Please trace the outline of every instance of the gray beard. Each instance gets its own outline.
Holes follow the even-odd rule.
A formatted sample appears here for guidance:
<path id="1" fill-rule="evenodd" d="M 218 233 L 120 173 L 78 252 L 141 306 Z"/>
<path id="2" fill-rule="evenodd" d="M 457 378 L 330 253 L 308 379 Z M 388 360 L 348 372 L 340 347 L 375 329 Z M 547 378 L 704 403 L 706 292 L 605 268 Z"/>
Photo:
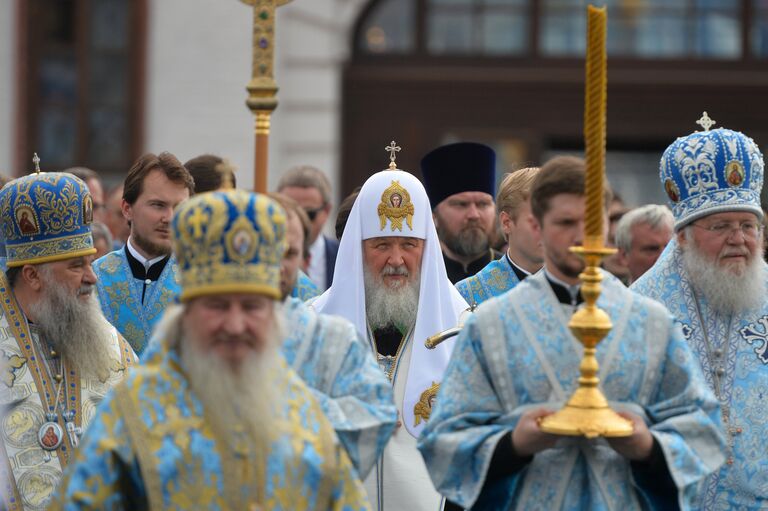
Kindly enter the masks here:
<path id="1" fill-rule="evenodd" d="M 278 348 L 283 332 L 282 312 L 276 308 L 275 328 L 269 334 L 268 345 L 262 353 L 251 353 L 238 369 L 232 368 L 227 362 L 212 354 L 199 349 L 194 339 L 196 333 L 184 331 L 183 322 L 183 306 L 175 305 L 168 308 L 156 332 L 155 342 L 168 340 L 171 346 L 179 351 L 182 365 L 192 390 L 200 400 L 205 411 L 205 420 L 209 423 L 219 440 L 231 444 L 238 441 L 238 434 L 245 434 L 248 444 L 255 449 L 265 448 L 278 432 L 278 422 L 282 407 L 281 398 L 286 392 L 290 373 L 282 370 L 278 360 Z"/>
<path id="2" fill-rule="evenodd" d="M 766 295 L 766 281 L 763 260 L 758 256 L 753 256 L 740 274 L 718 265 L 705 257 L 691 240 L 682 250 L 683 266 L 694 289 L 704 297 L 708 305 L 717 313 L 729 315 L 749 310 L 763 303 Z"/>
<path id="3" fill-rule="evenodd" d="M 63 360 L 72 365 L 85 378 L 96 378 L 104 382 L 109 376 L 111 366 L 118 362 L 112 352 L 109 342 L 113 335 L 113 329 L 103 316 L 95 294 L 92 292 L 86 301 L 82 301 L 63 286 L 54 283 L 53 275 L 42 272 L 51 287 L 34 306 L 35 310 L 35 322 L 45 340 L 51 344 L 61 355 Z"/>
<path id="4" fill-rule="evenodd" d="M 392 288 L 386 285 L 380 276 L 376 277 L 367 268 L 364 270 L 365 278 L 366 315 L 368 323 L 372 330 L 382 329 L 391 326 L 395 326 L 402 330 L 408 329 L 415 324 L 417 315 L 420 283 L 419 275 L 408 281 L 403 285 Z"/>

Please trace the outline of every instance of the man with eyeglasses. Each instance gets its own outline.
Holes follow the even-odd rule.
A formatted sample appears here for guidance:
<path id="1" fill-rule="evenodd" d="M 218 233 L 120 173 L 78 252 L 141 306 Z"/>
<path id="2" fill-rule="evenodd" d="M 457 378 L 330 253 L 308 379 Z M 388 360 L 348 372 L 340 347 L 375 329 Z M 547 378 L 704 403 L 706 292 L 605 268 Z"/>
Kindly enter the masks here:
<path id="1" fill-rule="evenodd" d="M 706 481 L 701 491 L 699 509 L 762 509 L 768 501 L 768 444 L 765 439 L 763 422 L 768 411 L 768 401 L 764 397 L 768 384 L 768 269 L 762 258 L 762 212 L 760 198 L 763 182 L 764 160 L 755 142 L 744 134 L 726 129 L 708 129 L 714 123 L 706 114 L 697 122 L 705 129 L 677 140 L 666 149 L 661 161 L 660 177 L 674 213 L 676 234 L 654 266 L 632 286 L 635 291 L 663 302 L 682 326 L 683 332 L 698 358 L 708 383 L 720 401 L 728 452 L 726 463 Z"/>
<path id="2" fill-rule="evenodd" d="M 284 173 L 278 184 L 277 192 L 287 196 L 296 201 L 306 212 L 311 223 L 309 257 L 304 269 L 311 279 L 317 286 L 321 292 L 329 288 L 333 280 L 334 269 L 339 246 L 339 242 L 322 234 L 323 228 L 329 216 L 332 207 L 330 182 L 325 174 L 314 166 L 302 165 L 291 169 Z"/>

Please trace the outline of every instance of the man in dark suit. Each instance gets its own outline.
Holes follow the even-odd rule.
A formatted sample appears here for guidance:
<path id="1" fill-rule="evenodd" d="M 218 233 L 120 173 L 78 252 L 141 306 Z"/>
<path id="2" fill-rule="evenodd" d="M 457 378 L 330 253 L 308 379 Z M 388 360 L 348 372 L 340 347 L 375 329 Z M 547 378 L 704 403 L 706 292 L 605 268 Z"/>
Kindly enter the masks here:
<path id="1" fill-rule="evenodd" d="M 330 182 L 325 174 L 317 168 L 310 166 L 300 166 L 291 169 L 284 173 L 279 181 L 277 191 L 293 199 L 303 207 L 309 217 L 311 224 L 309 256 L 305 271 L 322 292 L 329 287 L 332 282 L 339 242 L 322 234 L 323 228 L 327 220 L 332 207 Z"/>

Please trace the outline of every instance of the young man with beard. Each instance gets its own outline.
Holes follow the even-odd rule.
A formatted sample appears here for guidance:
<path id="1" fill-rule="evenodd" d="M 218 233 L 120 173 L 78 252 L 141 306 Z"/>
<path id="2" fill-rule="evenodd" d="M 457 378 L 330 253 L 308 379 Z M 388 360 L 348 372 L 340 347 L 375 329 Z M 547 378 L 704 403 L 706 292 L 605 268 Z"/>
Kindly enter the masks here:
<path id="1" fill-rule="evenodd" d="M 664 307 L 631 291 L 610 274 L 602 270 L 602 292 L 596 304 L 608 314 L 614 327 L 597 348 L 601 386 L 608 400 L 634 424 L 632 436 L 620 438 L 559 437 L 542 431 L 538 420 L 559 409 L 576 387 L 583 349 L 568 328 L 569 319 L 581 301 L 579 275 L 585 264 L 569 248 L 582 245 L 586 205 L 584 161 L 573 157 L 558 157 L 543 165 L 533 185 L 531 202 L 544 249 L 544 269 L 501 296 L 482 304 L 461 331 L 434 411 L 418 444 L 438 490 L 462 506 L 476 510 L 540 509 L 575 510 L 610 509 L 689 509 L 698 484 L 725 460 L 717 403 L 681 333 Z M 606 206 L 611 193 L 606 189 Z"/>
<path id="2" fill-rule="evenodd" d="M 498 259 L 500 255 L 491 248 L 491 238 L 495 229 L 495 208 L 493 200 L 495 185 L 495 153 L 490 147 L 476 143 L 456 143 L 436 148 L 421 159 L 421 168 L 425 186 L 433 212 L 433 218 L 441 245 L 448 277 L 454 284 L 477 273 L 493 260 Z"/>
<path id="3" fill-rule="evenodd" d="M 316 400 L 278 352 L 285 326 L 280 303 L 280 265 L 285 249 L 285 217 L 281 208 L 267 197 L 235 190 L 197 195 L 182 205 L 174 217 L 172 230 L 181 279 L 181 305 L 170 306 L 156 332 L 157 350 L 103 401 L 76 460 L 61 483 L 52 509 L 160 509 L 303 510 L 356 511 L 369 509 L 361 483 Z"/>
<path id="4" fill-rule="evenodd" d="M 69 464 L 83 432 L 94 417 L 94 410 L 110 387 L 122 378 L 127 367 L 135 363 L 135 356 L 129 345 L 103 317 L 94 293 L 95 277 L 91 264 L 94 252 L 91 230 L 93 201 L 84 182 L 67 173 L 42 173 L 37 172 L 8 183 L 0 193 L 0 216 L 7 245 L 9 270 L 0 275 L 0 351 L 3 383 L 0 387 L 0 402 L 5 408 L 2 423 L 2 451 L 0 455 L 0 476 L 3 486 L 0 508 L 11 510 L 44 510 L 65 466 Z M 24 213 L 31 223 L 23 228 L 19 221 Z"/>
<path id="5" fill-rule="evenodd" d="M 176 262 L 171 252 L 170 225 L 174 209 L 194 192 L 194 183 L 189 173 L 174 155 L 164 152 L 158 155 L 148 153 L 138 159 L 131 168 L 125 180 L 123 190 L 122 213 L 130 224 L 131 232 L 125 246 L 97 260 L 94 267 L 98 280 L 97 288 L 102 309 L 107 318 L 129 342 L 137 354 L 141 355 L 147 346 L 152 330 L 167 306 L 178 295 L 179 287 Z"/>
<path id="6" fill-rule="evenodd" d="M 728 459 L 719 472 L 708 478 L 699 505 L 703 509 L 764 509 L 768 500 L 768 444 L 765 440 L 765 418 L 768 411 L 764 394 L 768 384 L 768 275 L 761 251 L 763 234 L 760 196 L 763 183 L 764 161 L 756 143 L 744 134 L 726 129 L 709 130 L 709 119 L 705 113 L 700 123 L 706 129 L 678 139 L 667 148 L 662 158 L 660 176 L 674 215 L 676 235 L 653 267 L 631 287 L 639 293 L 658 300 L 670 309 L 702 366 L 707 383 L 720 401 L 728 448 Z"/>
<path id="7" fill-rule="evenodd" d="M 451 354 L 453 340 L 447 341 L 433 350 L 427 350 L 424 344 L 428 337 L 457 325 L 461 313 L 468 307 L 447 277 L 426 193 L 421 183 L 411 174 L 398 170 L 393 162 L 388 170 L 376 173 L 365 182 L 351 210 L 340 244 L 335 273 L 346 277 L 335 279 L 331 287 L 312 304 L 321 313 L 339 315 L 351 321 L 367 341 L 379 364 L 393 386 L 400 421 L 381 458 L 365 481 L 369 498 L 377 511 L 434 511 L 442 506 L 442 498 L 434 489 L 416 447 L 416 439 L 429 419 L 432 405 Z"/>
<path id="8" fill-rule="evenodd" d="M 457 283 L 456 287 L 468 303 L 478 305 L 488 299 L 505 293 L 542 267 L 543 259 L 540 237 L 531 211 L 530 200 L 530 188 L 539 170 L 538 166 L 518 170 L 507 174 L 502 181 L 496 200 L 499 211 L 499 221 L 507 243 L 507 250 L 504 256 L 487 264 L 480 272 Z"/>

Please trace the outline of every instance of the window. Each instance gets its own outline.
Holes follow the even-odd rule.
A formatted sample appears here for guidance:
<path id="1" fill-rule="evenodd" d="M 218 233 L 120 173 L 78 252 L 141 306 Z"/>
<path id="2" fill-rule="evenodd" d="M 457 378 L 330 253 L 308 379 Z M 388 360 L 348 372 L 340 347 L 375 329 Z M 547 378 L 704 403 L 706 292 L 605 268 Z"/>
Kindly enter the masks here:
<path id="1" fill-rule="evenodd" d="M 410 0 L 391 0 L 375 4 L 364 23 L 361 32 L 361 39 L 358 44 L 364 51 L 375 54 L 388 53 L 402 53 L 413 52 L 415 45 L 415 34 L 414 23 L 415 17 L 414 2 Z"/>
<path id="2" fill-rule="evenodd" d="M 741 56 L 741 13 L 739 0 L 606 0 L 609 17 L 607 51 L 613 55 L 646 58 L 673 58 L 696 57 L 735 59 Z M 586 3 L 582 0 L 543 0 L 541 19 L 541 42 L 542 54 L 553 56 L 583 55 L 585 49 L 586 27 Z"/>
<path id="3" fill-rule="evenodd" d="M 438 56 L 459 56 L 466 55 L 503 56 L 582 57 L 585 47 L 587 0 L 378 0 L 373 2 L 365 19 L 358 48 L 367 53 L 417 53 Z M 603 0 L 609 12 L 608 37 L 608 53 L 614 56 L 645 59 L 710 59 L 733 60 L 742 58 L 747 50 L 760 57 L 768 57 L 768 0 Z M 745 34 L 751 34 L 751 48 L 743 48 Z M 745 5 L 749 5 L 753 15 L 745 15 Z"/>
<path id="4" fill-rule="evenodd" d="M 525 0 L 385 0 L 372 3 L 359 31 L 357 47 L 366 53 L 385 54 L 413 53 L 426 51 L 435 55 L 487 53 L 492 55 L 519 54 L 527 49 L 528 39 L 528 20 L 529 2 Z"/>
<path id="5" fill-rule="evenodd" d="M 528 39 L 528 2 L 524 0 L 428 0 L 427 33 L 427 48 L 429 53 L 436 54 L 458 53 L 519 54 L 526 50 Z"/>
<path id="6" fill-rule="evenodd" d="M 751 0 L 752 4 L 752 8 L 751 43 L 751 47 L 753 55 L 763 58 L 768 57 L 768 0 Z"/>
<path id="7" fill-rule="evenodd" d="M 26 155 L 36 151 L 41 158 L 43 170 L 59 170 L 76 165 L 86 165 L 102 173 L 123 173 L 130 165 L 139 144 L 139 120 L 140 56 L 144 0 L 29 0 L 26 9 L 26 45 L 29 50 L 26 69 L 26 137 L 22 144 Z"/>

